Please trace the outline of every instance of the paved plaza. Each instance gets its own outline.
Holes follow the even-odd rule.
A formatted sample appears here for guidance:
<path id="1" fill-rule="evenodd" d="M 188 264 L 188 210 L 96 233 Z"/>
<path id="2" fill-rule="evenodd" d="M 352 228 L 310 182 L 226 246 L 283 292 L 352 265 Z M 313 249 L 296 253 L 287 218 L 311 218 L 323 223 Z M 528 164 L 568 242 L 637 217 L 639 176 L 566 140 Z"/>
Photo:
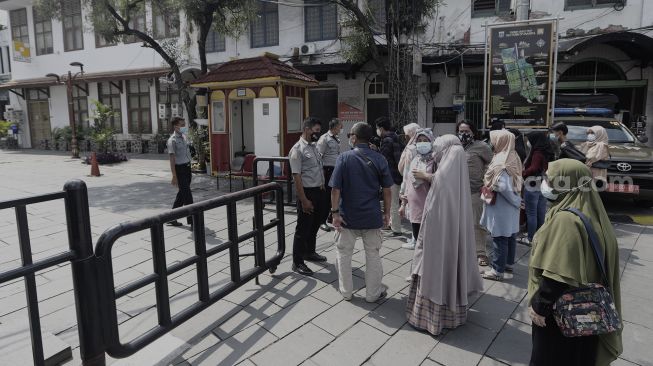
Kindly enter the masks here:
<path id="1" fill-rule="evenodd" d="M 527 313 L 526 290 L 529 247 L 518 245 L 519 260 L 514 273 L 503 282 L 484 281 L 484 292 L 473 298 L 467 324 L 438 337 L 416 331 L 406 323 L 405 308 L 412 251 L 400 248 L 405 239 L 386 239 L 382 249 L 385 284 L 389 287 L 387 300 L 369 305 L 364 300 L 365 257 L 360 243 L 353 258 L 355 294 L 353 302 L 344 301 L 338 292 L 333 233 L 319 232 L 318 251 L 329 258 L 325 265 L 309 264 L 316 272 L 315 277 L 303 277 L 292 272 L 290 252 L 296 217 L 288 207 L 285 216 L 286 256 L 274 275 L 260 275 L 260 286 L 250 282 L 130 358 L 121 360 L 108 359 L 108 363 L 127 365 L 165 364 L 170 365 L 445 365 L 527 365 L 530 354 L 530 320 Z M 90 168 L 62 154 L 34 151 L 0 151 L 0 201 L 61 190 L 67 179 L 83 179 L 88 185 L 93 241 L 107 229 L 119 223 L 159 213 L 171 206 L 176 190 L 171 184 L 167 156 L 134 156 L 129 162 L 101 169 L 102 177 L 88 177 Z M 653 299 L 653 227 L 634 224 L 615 223 L 620 249 L 624 330 L 624 353 L 614 365 L 653 365 L 653 316 L 650 305 Z M 36 277 L 43 332 L 73 347 L 73 360 L 66 365 L 80 364 L 72 282 L 69 264 L 40 271 Z M 17 280 L 0 285 L 0 366 L 19 356 L 26 365 L 31 358 L 23 280 Z M 28 206 L 31 242 L 35 259 L 45 258 L 68 248 L 63 201 Z M 153 272 L 150 232 L 140 232 L 120 239 L 113 248 L 113 269 L 116 288 Z M 117 301 L 121 340 L 127 342 L 152 328 L 157 322 L 154 288 L 151 284 Z M 0 213 L 0 271 L 20 266 L 20 258 L 14 212 L 3 209 Z M 192 266 L 169 277 L 169 296 L 173 315 L 197 301 L 196 271 Z M 166 260 L 169 265 L 194 255 L 193 233 L 186 227 L 165 227 Z M 226 209 L 216 209 L 205 213 L 207 248 L 212 247 L 227 240 Z M 223 251 L 208 262 L 210 290 L 216 290 L 230 282 L 229 254 Z M 218 197 L 215 178 L 197 174 L 192 185 L 195 201 Z M 244 200 L 237 206 L 239 232 L 252 229 L 253 203 Z M 276 249 L 276 233 L 272 230 L 265 235 L 266 257 L 273 255 Z M 253 266 L 253 257 L 242 257 L 241 272 Z M 252 251 L 252 241 L 241 244 L 240 253 Z M 275 215 L 272 210 L 266 210 L 266 222 Z"/>

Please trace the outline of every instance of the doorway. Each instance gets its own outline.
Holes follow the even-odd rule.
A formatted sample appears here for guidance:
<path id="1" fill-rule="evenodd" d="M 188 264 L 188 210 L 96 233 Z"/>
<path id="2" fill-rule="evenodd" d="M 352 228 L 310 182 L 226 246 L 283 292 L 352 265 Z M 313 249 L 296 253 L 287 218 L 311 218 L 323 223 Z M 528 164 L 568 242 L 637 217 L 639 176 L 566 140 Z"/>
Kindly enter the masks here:
<path id="1" fill-rule="evenodd" d="M 232 158 L 239 156 L 243 156 L 255 153 L 254 134 L 254 104 L 252 99 L 240 99 L 236 100 L 231 100 L 231 130 L 230 128 L 231 134 Z"/>
<path id="2" fill-rule="evenodd" d="M 330 89 L 313 89 L 309 90 L 309 107 L 310 115 L 319 119 L 322 123 L 322 133 L 325 133 L 328 129 L 330 120 L 338 117 L 338 90 L 334 88 Z"/>
<path id="3" fill-rule="evenodd" d="M 42 140 L 51 140 L 51 128 L 50 121 L 49 102 L 47 101 L 28 101 L 28 111 L 29 125 L 31 140 L 31 144 L 32 148 L 39 147 Z"/>

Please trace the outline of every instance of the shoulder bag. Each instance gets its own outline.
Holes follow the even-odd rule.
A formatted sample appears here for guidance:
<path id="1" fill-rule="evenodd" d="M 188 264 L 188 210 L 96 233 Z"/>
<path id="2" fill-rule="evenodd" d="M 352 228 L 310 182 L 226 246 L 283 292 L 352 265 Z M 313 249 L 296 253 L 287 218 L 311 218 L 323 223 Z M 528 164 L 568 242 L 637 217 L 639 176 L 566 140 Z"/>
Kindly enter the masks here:
<path id="1" fill-rule="evenodd" d="M 590 283 L 563 293 L 553 306 L 553 315 L 560 330 L 565 337 L 574 337 L 591 336 L 611 333 L 621 329 L 622 324 L 608 285 L 603 254 L 596 233 L 585 215 L 576 208 L 568 208 L 564 210 L 573 213 L 579 217 L 584 224 L 595 259 L 601 273 L 602 283 Z"/>

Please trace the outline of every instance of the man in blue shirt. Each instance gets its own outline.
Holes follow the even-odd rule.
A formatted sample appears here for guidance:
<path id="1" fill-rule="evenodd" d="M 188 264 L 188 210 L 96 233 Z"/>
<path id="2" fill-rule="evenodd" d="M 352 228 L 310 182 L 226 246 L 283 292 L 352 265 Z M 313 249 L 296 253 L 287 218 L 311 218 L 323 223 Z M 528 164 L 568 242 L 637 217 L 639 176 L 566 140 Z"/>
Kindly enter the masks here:
<path id="1" fill-rule="evenodd" d="M 369 142 L 375 131 L 368 123 L 359 122 L 353 126 L 348 136 L 350 145 L 353 149 L 343 153 L 339 156 L 329 184 L 332 188 L 331 196 L 333 223 L 339 235 L 337 246 L 337 263 L 340 292 L 345 300 L 351 300 L 353 288 L 351 262 L 354 246 L 358 237 L 362 238 L 366 255 L 366 302 L 375 302 L 387 296 L 386 287 L 382 284 L 383 270 L 379 252 L 383 241 L 381 231 L 382 226 L 387 225 L 390 218 L 391 188 L 394 183 L 386 159 L 380 154 L 369 148 Z M 377 193 L 382 186 L 384 206 L 382 213 Z"/>

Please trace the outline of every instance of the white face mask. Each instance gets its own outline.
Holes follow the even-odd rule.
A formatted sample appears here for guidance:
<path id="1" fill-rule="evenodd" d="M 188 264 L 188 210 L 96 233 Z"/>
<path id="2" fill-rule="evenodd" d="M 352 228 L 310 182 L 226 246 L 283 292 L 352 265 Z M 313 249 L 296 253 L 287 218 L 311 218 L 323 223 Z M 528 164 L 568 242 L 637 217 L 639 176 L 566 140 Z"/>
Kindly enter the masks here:
<path id="1" fill-rule="evenodd" d="M 376 132 L 378 137 L 382 137 L 382 130 L 379 128 L 378 127 Z"/>
<path id="2" fill-rule="evenodd" d="M 553 194 L 553 189 L 549 186 L 547 181 L 543 180 L 541 183 L 540 188 L 542 195 L 546 198 L 553 201 L 557 200 L 557 199 L 559 195 L 554 193 Z"/>
<path id="3" fill-rule="evenodd" d="M 416 145 L 416 149 L 418 153 L 424 155 L 429 153 L 432 149 L 432 144 L 429 142 L 417 142 Z"/>
<path id="4" fill-rule="evenodd" d="M 180 133 L 184 134 L 188 134 L 188 132 L 189 128 L 187 127 L 180 127 L 179 132 L 180 130 Z"/>
<path id="5" fill-rule="evenodd" d="M 588 134 L 587 137 L 587 141 L 592 142 L 596 141 L 596 135 L 592 133 L 593 134 Z"/>

